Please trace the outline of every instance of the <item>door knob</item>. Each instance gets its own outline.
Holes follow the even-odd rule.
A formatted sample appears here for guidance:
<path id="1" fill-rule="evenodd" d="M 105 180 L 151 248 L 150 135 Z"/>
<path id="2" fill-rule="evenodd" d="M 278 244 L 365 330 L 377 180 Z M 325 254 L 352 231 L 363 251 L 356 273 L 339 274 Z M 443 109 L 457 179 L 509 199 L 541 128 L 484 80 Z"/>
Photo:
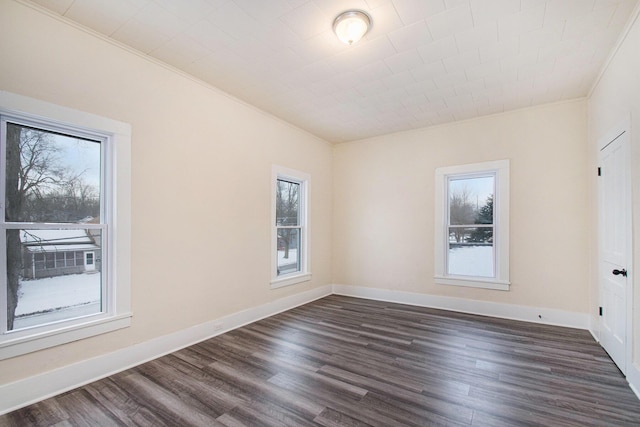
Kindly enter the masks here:
<path id="1" fill-rule="evenodd" d="M 612 272 L 613 275 L 622 275 L 623 277 L 627 277 L 627 270 L 625 269 L 620 270 L 616 269 L 615 268 Z"/>

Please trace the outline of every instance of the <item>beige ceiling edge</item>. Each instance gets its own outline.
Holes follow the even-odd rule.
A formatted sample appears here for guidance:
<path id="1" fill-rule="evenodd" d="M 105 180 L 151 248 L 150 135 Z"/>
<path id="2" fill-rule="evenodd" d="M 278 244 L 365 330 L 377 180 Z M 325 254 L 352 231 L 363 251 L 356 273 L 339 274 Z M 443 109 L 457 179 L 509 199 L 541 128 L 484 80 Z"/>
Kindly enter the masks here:
<path id="1" fill-rule="evenodd" d="M 586 99 L 591 98 L 593 92 L 598 85 L 604 74 L 616 56 L 621 46 L 626 39 L 631 29 L 640 15 L 640 2 L 636 4 L 636 5 L 629 19 L 614 46 L 604 62 L 595 80 L 587 94 Z"/>
<path id="2" fill-rule="evenodd" d="M 220 95 L 273 119 L 283 124 L 292 129 L 310 136 L 320 142 L 332 146 L 335 144 L 320 137 L 281 118 L 258 107 L 232 95 L 227 92 L 175 67 L 141 52 L 129 46 L 73 21 L 67 18 L 28 0 L 12 0 L 59 21 L 74 28 L 84 32 L 103 41 L 128 52 L 176 74 Z"/>
<path id="3" fill-rule="evenodd" d="M 527 106 L 511 110 L 485 115 L 474 117 L 467 119 L 455 121 L 414 129 L 410 129 L 372 137 L 357 140 L 335 143 L 334 146 L 375 142 L 380 139 L 395 135 L 411 134 L 425 131 L 426 130 L 436 130 L 441 128 L 452 127 L 496 117 L 499 116 L 505 116 L 519 114 L 527 110 L 534 111 L 540 109 L 545 109 L 553 106 L 587 101 L 589 97 L 585 97 L 575 98 L 557 101 L 544 104 L 539 104 L 531 106 Z"/>

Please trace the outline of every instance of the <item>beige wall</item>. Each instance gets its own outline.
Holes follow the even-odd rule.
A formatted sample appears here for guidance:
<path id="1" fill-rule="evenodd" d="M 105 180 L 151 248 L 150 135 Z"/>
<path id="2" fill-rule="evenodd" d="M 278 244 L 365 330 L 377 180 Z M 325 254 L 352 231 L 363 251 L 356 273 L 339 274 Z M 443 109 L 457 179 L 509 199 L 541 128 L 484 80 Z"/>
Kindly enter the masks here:
<path id="1" fill-rule="evenodd" d="M 336 284 L 353 285 L 555 309 L 584 313 L 588 311 L 588 214 L 586 101 L 578 100 L 487 117 L 459 123 L 384 136 L 367 140 L 338 145 L 334 151 L 333 279 Z M 436 167 L 510 158 L 511 165 L 510 236 L 511 289 L 507 292 L 434 284 L 434 177 Z"/>
<path id="2" fill-rule="evenodd" d="M 640 241 L 640 167 L 640 95 L 640 23 L 636 16 L 636 20 L 616 54 L 593 91 L 588 104 L 589 119 L 590 169 L 595 170 L 598 152 L 598 142 L 613 128 L 619 125 L 620 121 L 631 119 L 632 180 L 633 204 L 634 255 L 633 264 L 626 269 L 633 272 L 636 265 L 640 265 L 640 252 L 637 248 Z M 597 256 L 597 182 L 592 173 L 590 181 L 592 242 L 590 256 L 592 268 L 590 286 L 590 313 L 596 314 L 599 303 Z M 633 325 L 640 325 L 640 274 L 634 274 L 634 316 Z M 640 329 L 636 327 L 633 332 L 634 340 L 634 362 L 640 367 Z"/>
<path id="3" fill-rule="evenodd" d="M 277 298 L 331 283 L 332 147 L 325 142 L 210 88 L 21 4 L 11 1 L 0 1 L 0 89 L 126 122 L 132 125 L 132 294 L 133 323 L 130 328 L 0 362 L 0 382 L 6 383 L 78 361 L 100 355 L 271 301 Z M 311 173 L 312 261 L 313 281 L 270 291 L 270 178 L 272 163 Z"/>
<path id="4" fill-rule="evenodd" d="M 623 113 L 638 112 L 640 63 L 635 54 L 640 43 L 640 29 L 636 28 L 591 98 L 591 147 L 587 145 L 587 108 L 584 100 L 545 106 L 453 124 L 339 145 L 333 148 L 323 141 L 177 73 L 14 1 L 0 1 L 0 89 L 123 121 L 132 124 L 132 286 L 133 326 L 128 329 L 0 362 L 0 380 L 5 383 L 119 349 L 312 288 L 331 283 L 353 285 L 588 313 L 594 308 L 594 286 L 589 269 L 589 227 L 593 225 L 593 197 L 589 198 L 591 168 L 594 164 L 593 137 L 608 129 Z M 511 160 L 511 291 L 505 292 L 433 284 L 434 172 L 437 167 L 507 158 Z M 312 174 L 312 282 L 270 291 L 270 172 L 273 163 Z M 639 159 L 638 138 L 634 138 L 634 159 Z"/>

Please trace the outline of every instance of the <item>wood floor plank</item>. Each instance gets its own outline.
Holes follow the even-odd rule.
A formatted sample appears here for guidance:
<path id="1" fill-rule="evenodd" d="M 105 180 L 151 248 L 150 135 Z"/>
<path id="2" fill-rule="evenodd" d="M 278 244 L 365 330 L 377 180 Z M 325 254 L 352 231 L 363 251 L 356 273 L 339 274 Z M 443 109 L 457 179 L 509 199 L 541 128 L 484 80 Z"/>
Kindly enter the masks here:
<path id="1" fill-rule="evenodd" d="M 125 425 L 148 426 L 161 425 L 166 422 L 161 418 L 157 412 L 149 407 L 138 404 L 135 400 L 131 398 L 130 394 L 117 383 L 108 378 L 103 380 L 95 382 L 84 387 L 94 398 L 96 401 L 100 401 L 112 415 L 114 419 L 120 421 Z"/>
<path id="2" fill-rule="evenodd" d="M 175 390 L 165 388 L 146 377 L 138 373 L 134 373 L 124 378 L 122 386 L 127 388 L 132 396 L 135 396 L 136 400 L 152 410 L 152 412 L 164 420 L 164 423 L 176 425 L 205 426 L 213 426 L 218 425 L 215 414 L 202 411 L 190 405 L 182 400 Z"/>
<path id="3" fill-rule="evenodd" d="M 311 396 L 300 396 L 278 387 L 274 387 L 268 382 L 237 369 L 232 366 L 220 362 L 216 362 L 208 366 L 208 370 L 214 371 L 224 376 L 227 381 L 238 385 L 246 391 L 266 400 L 270 400 L 275 404 L 291 408 L 295 411 L 309 417 L 313 418 L 325 409 L 325 407 L 316 403 Z"/>
<path id="4" fill-rule="evenodd" d="M 320 414 L 313 420 L 320 425 L 328 427 L 371 427 L 371 424 L 368 424 L 362 421 L 330 408 L 328 408 Z"/>
<path id="5" fill-rule="evenodd" d="M 254 323 L 98 381 L 0 417 L 0 426 L 188 426 L 192 425 L 229 426 L 494 426 L 640 426 L 640 402 L 610 358 L 586 331 L 333 295 Z"/>

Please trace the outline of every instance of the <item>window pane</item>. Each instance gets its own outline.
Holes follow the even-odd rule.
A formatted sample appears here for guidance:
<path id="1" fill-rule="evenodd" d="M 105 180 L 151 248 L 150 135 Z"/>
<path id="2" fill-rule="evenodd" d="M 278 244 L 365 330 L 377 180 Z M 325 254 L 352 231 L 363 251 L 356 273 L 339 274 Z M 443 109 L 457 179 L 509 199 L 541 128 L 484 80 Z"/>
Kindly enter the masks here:
<path id="1" fill-rule="evenodd" d="M 449 199 L 449 225 L 455 225 L 488 224 L 493 224 L 493 205 L 494 183 L 494 176 L 483 176 L 485 177 L 462 178 L 449 179 L 448 189 Z"/>
<path id="2" fill-rule="evenodd" d="M 101 277 L 100 248 L 101 234 L 100 230 L 75 229 L 71 230 L 26 230 L 7 230 L 7 262 L 8 330 L 15 330 L 78 317 L 101 312 Z M 90 265 L 83 262 L 74 266 L 72 261 L 68 263 L 59 260 L 75 260 L 74 253 L 83 255 L 83 261 L 86 254 L 90 254 Z"/>
<path id="3" fill-rule="evenodd" d="M 15 124 L 8 122 L 6 141 L 6 209 L 5 217 L 7 221 L 18 222 L 56 222 L 69 223 L 100 222 L 100 195 L 101 155 L 100 142 L 60 134 Z"/>
<path id="4" fill-rule="evenodd" d="M 493 227 L 449 227 L 448 274 L 457 275 L 483 277 L 495 277 L 494 266 Z"/>
<path id="5" fill-rule="evenodd" d="M 276 196 L 276 225 L 281 226 L 296 226 L 300 225 L 300 213 L 299 204 L 300 184 L 278 179 L 277 181 Z"/>
<path id="6" fill-rule="evenodd" d="M 53 253 L 47 253 L 45 254 L 46 258 L 46 269 L 54 269 L 55 267 L 55 263 L 54 258 L 55 254 Z"/>
<path id="7" fill-rule="evenodd" d="M 65 264 L 66 267 L 70 267 L 75 266 L 75 252 L 68 251 L 64 253 L 66 261 Z"/>
<path id="8" fill-rule="evenodd" d="M 300 229 L 296 228 L 297 229 L 278 229 L 277 250 L 277 262 L 278 276 L 295 272 L 301 271 L 300 258 L 301 236 Z"/>

